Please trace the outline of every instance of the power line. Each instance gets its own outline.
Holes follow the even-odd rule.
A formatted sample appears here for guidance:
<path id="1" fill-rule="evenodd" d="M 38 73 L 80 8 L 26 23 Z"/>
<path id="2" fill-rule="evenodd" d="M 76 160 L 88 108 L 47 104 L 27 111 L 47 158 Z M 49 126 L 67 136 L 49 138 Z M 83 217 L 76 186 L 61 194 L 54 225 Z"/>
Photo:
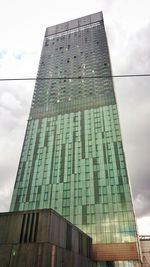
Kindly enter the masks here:
<path id="1" fill-rule="evenodd" d="M 85 76 L 69 77 L 39 77 L 35 78 L 31 77 L 23 78 L 0 78 L 1 83 L 2 82 L 9 81 L 27 81 L 44 80 L 66 80 L 64 79 L 70 80 L 87 79 L 108 78 L 124 78 L 141 77 L 150 77 L 150 73 L 146 73 L 148 74 L 130 74 L 114 75 L 107 75 L 91 76 Z"/>

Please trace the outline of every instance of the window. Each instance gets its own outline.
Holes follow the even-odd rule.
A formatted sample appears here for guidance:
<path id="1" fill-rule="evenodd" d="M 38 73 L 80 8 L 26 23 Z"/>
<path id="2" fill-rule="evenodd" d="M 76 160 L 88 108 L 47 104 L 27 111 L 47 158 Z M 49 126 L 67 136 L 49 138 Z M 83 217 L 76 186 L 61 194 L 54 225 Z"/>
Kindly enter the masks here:
<path id="1" fill-rule="evenodd" d="M 79 254 L 82 255 L 83 253 L 83 244 L 82 246 L 83 242 L 83 237 L 81 232 L 79 232 Z"/>
<path id="2" fill-rule="evenodd" d="M 67 223 L 66 238 L 66 249 L 71 250 L 72 248 L 72 226 L 71 225 Z"/>
<path id="3" fill-rule="evenodd" d="M 36 242 L 37 232 L 38 227 L 39 215 L 38 213 L 26 213 L 28 214 L 24 214 L 23 217 L 21 230 L 20 237 L 20 243 L 25 243 Z M 29 225 L 29 221 L 31 222 Z"/>

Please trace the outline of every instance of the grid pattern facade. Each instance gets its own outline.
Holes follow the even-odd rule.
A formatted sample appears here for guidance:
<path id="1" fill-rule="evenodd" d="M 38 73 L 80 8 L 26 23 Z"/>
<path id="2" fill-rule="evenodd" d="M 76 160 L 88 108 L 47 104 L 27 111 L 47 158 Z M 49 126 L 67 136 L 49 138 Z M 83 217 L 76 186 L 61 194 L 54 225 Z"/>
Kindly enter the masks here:
<path id="1" fill-rule="evenodd" d="M 54 209 L 93 238 L 93 243 L 104 243 L 137 242 L 137 237 L 135 221 L 128 178 L 124 156 L 118 114 L 114 92 L 112 78 L 100 78 L 96 76 L 111 76 L 111 69 L 107 41 L 101 12 L 52 27 L 46 29 L 37 78 L 44 78 L 43 80 L 37 79 L 36 83 L 24 142 L 14 189 L 11 206 L 11 211 L 50 208 Z M 135 262 L 118 262 L 111 266 L 137 266 Z M 96 266 L 108 266 L 102 263 Z"/>

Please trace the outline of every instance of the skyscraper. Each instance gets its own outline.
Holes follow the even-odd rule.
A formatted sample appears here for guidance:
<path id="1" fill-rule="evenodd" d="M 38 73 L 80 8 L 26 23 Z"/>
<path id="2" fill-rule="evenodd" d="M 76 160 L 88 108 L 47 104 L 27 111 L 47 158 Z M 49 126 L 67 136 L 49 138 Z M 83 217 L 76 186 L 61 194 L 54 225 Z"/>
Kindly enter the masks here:
<path id="1" fill-rule="evenodd" d="M 102 12 L 101 12 L 47 28 L 45 35 L 34 93 L 22 151 L 10 209 L 11 211 L 49 208 L 53 208 L 92 237 L 94 244 L 113 244 L 114 248 L 119 248 L 114 244 L 119 244 L 120 249 L 126 242 L 128 251 L 128 245 L 132 244 L 138 255 L 138 245 L 136 227 L 128 177 L 123 150 L 117 106 L 114 92 L 109 54 Z M 130 255 L 121 262 L 117 257 L 113 260 L 109 258 L 108 262 L 99 262 L 96 266 L 138 266 L 138 260 Z"/>

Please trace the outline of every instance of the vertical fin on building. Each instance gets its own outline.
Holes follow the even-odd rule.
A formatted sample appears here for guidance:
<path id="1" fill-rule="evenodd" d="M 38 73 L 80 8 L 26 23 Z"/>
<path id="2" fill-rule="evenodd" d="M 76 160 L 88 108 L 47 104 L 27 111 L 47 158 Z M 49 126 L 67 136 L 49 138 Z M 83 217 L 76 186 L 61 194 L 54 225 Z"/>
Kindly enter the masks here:
<path id="1" fill-rule="evenodd" d="M 60 173 L 60 182 L 62 183 L 64 180 L 64 175 L 65 161 L 65 144 L 62 144 L 61 149 L 61 158 Z"/>
<path id="2" fill-rule="evenodd" d="M 26 198 L 26 202 L 28 202 L 30 197 L 31 188 L 33 177 L 34 172 L 35 168 L 35 164 L 37 155 L 38 154 L 37 151 L 39 147 L 40 130 L 41 128 L 42 121 L 40 118 L 38 125 L 38 129 L 37 133 L 36 138 L 34 149 L 34 151 L 33 155 L 31 168 L 29 180 L 28 184 L 28 188 Z"/>
<path id="3" fill-rule="evenodd" d="M 115 158 L 118 175 L 118 178 L 119 184 L 123 184 L 123 182 L 121 174 L 121 170 L 120 161 L 119 157 L 118 146 L 117 142 L 114 142 L 113 144 L 114 146 Z"/>
<path id="4" fill-rule="evenodd" d="M 94 184 L 94 192 L 95 200 L 95 204 L 98 204 L 99 202 L 99 196 L 98 181 L 98 172 L 96 171 L 93 172 Z"/>
<path id="5" fill-rule="evenodd" d="M 107 160 L 106 147 L 104 143 L 103 144 L 103 151 L 104 159 L 104 163 L 107 164 Z"/>
<path id="6" fill-rule="evenodd" d="M 81 139 L 82 153 L 82 159 L 86 158 L 85 157 L 85 132 L 84 117 L 84 111 L 82 111 L 81 114 L 81 118 L 80 122 L 81 128 Z"/>
<path id="7" fill-rule="evenodd" d="M 53 144 L 52 153 L 51 164 L 50 177 L 50 183 L 52 183 L 53 167 L 54 159 L 55 146 L 56 136 L 56 127 L 55 125 L 54 133 L 54 137 Z"/>
<path id="8" fill-rule="evenodd" d="M 82 205 L 82 223 L 83 225 L 87 224 L 87 206 L 86 205 Z"/>
<path id="9" fill-rule="evenodd" d="M 75 139 L 76 135 L 74 130 L 73 135 L 73 145 L 72 158 L 72 174 L 74 174 L 75 164 Z"/>
<path id="10" fill-rule="evenodd" d="M 24 180 L 23 179 L 24 174 L 26 165 L 26 163 L 27 162 L 23 161 L 20 175 L 20 181 Z"/>

